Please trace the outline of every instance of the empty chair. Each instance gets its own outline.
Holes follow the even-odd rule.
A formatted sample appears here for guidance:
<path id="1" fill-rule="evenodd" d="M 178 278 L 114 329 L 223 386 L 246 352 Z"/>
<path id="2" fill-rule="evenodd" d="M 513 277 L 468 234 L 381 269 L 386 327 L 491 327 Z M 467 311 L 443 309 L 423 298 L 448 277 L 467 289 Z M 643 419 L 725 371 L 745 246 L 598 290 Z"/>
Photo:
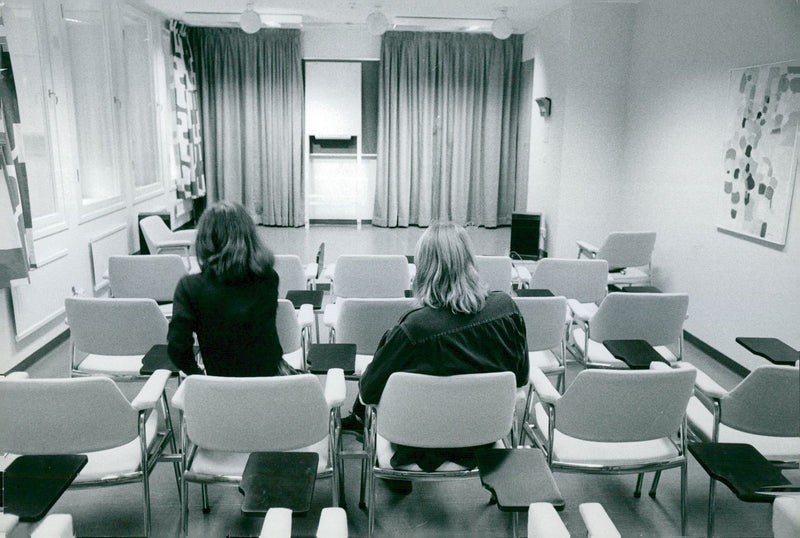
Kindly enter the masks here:
<path id="1" fill-rule="evenodd" d="M 139 225 L 146 242 L 148 249 L 151 254 L 156 254 L 177 253 L 183 256 L 188 270 L 192 271 L 197 269 L 196 258 L 194 261 L 190 256 L 194 249 L 194 245 L 196 238 L 196 230 L 186 230 L 172 231 L 160 217 L 154 215 L 146 217 L 139 221 Z"/>
<path id="2" fill-rule="evenodd" d="M 534 407 L 536 444 L 544 450 L 553 471 L 610 474 L 639 474 L 634 495 L 639 496 L 643 473 L 679 467 L 681 471 L 681 535 L 686 532 L 686 407 L 691 396 L 696 370 L 685 363 L 674 369 L 661 363 L 654 363 L 650 370 L 584 370 L 579 373 L 563 395 L 559 394 L 548 378 L 538 369 L 532 369 L 531 379 L 540 401 Z M 657 478 L 649 494 L 654 497 Z"/>
<path id="3" fill-rule="evenodd" d="M 597 307 L 607 294 L 607 285 L 608 265 L 605 260 L 569 259 L 545 258 L 539 261 L 532 275 L 530 285 L 531 289 L 547 289 L 557 296 L 563 296 L 567 298 L 570 309 L 585 318 L 589 317 L 596 311 Z"/>
<path id="4" fill-rule="evenodd" d="M 72 484 L 71 488 L 105 486 L 141 482 L 144 534 L 149 535 L 151 527 L 149 477 L 156 462 L 171 438 L 170 431 L 159 432 L 157 408 L 166 409 L 165 385 L 171 373 L 166 370 L 157 370 L 147 381 L 134 399 L 130 403 L 112 380 L 104 377 L 93 377 L 69 379 L 26 379 L 19 376 L 8 377 L 0 381 L 0 451 L 12 455 L 83 454 L 88 455 L 88 462 Z"/>
<path id="5" fill-rule="evenodd" d="M 488 287 L 489 291 L 501 291 L 507 293 L 511 293 L 512 289 L 513 273 L 513 265 L 511 259 L 506 256 L 480 256 L 475 256 L 475 265 L 481 280 Z"/>
<path id="6" fill-rule="evenodd" d="M 687 412 L 690 433 L 703 442 L 740 443 L 751 445 L 766 458 L 777 464 L 796 463 L 800 457 L 800 407 L 800 380 L 797 367 L 770 365 L 764 365 L 754 369 L 735 387 L 728 392 L 704 373 L 698 369 L 695 390 L 697 395 L 690 399 Z M 708 509 L 708 535 L 713 534 L 716 479 L 710 478 Z M 705 406 L 701 398 L 710 404 Z"/>
<path id="7" fill-rule="evenodd" d="M 797 462 L 800 457 L 800 378 L 797 367 L 770 365 L 764 365 L 754 369 L 735 387 L 729 391 L 724 389 L 703 372 L 698 370 L 695 389 L 697 396 L 693 396 L 689 403 L 687 414 L 691 433 L 704 442 L 739 443 L 750 444 L 768 459 L 777 462 Z M 710 404 L 705 406 L 701 398 Z M 765 401 L 765 395 L 769 395 L 769 399 Z"/>
<path id="8" fill-rule="evenodd" d="M 317 477 L 329 476 L 333 478 L 332 505 L 338 506 L 338 480 L 336 456 L 337 438 L 340 426 L 340 408 L 346 396 L 345 382 L 341 368 L 328 371 L 324 388 L 316 376 L 309 374 L 287 376 L 242 378 L 192 375 L 184 381 L 172 399 L 173 405 L 181 410 L 182 454 L 181 478 L 182 496 L 182 528 L 185 537 L 188 531 L 188 482 L 205 484 L 223 482 L 239 484 L 250 452 L 314 451 L 319 455 Z"/>
<path id="9" fill-rule="evenodd" d="M 108 375 L 122 379 L 140 378 L 143 357 L 154 344 L 166 344 L 168 322 L 155 300 L 147 298 L 122 298 L 118 299 L 100 298 L 70 297 L 65 299 L 65 306 L 71 346 L 70 361 L 72 375 L 90 375 L 97 374 Z"/>
<path id="10" fill-rule="evenodd" d="M 557 377 L 557 386 L 560 392 L 564 391 L 566 370 L 565 363 L 566 352 L 565 333 L 565 317 L 567 309 L 566 299 L 562 297 L 515 297 L 514 300 L 520 310 L 525 322 L 526 334 L 530 366 L 538 368 L 546 374 Z M 523 420 L 523 432 L 531 435 L 527 421 L 533 391 L 530 385 Z"/>
<path id="11" fill-rule="evenodd" d="M 188 273 L 181 256 L 171 255 L 140 255 L 110 256 L 108 260 L 108 274 L 112 298 L 150 298 L 156 301 L 166 317 L 171 317 L 172 311 L 172 302 L 176 286 L 181 278 Z"/>
<path id="12" fill-rule="evenodd" d="M 304 271 L 309 283 L 310 289 L 316 289 L 317 282 L 322 276 L 325 269 L 324 261 L 325 255 L 325 244 L 323 241 L 319 247 L 315 257 L 315 261 L 304 265 Z"/>
<path id="13" fill-rule="evenodd" d="M 292 290 L 303 290 L 308 288 L 310 282 L 305 269 L 298 255 L 275 255 L 273 268 L 279 276 L 279 281 L 278 298 L 286 298 L 287 291 Z"/>
<path id="14" fill-rule="evenodd" d="M 603 345 L 604 340 L 646 340 L 665 359 L 670 362 L 681 360 L 683 352 L 683 324 L 686 318 L 688 307 L 688 295 L 679 293 L 624 293 L 616 292 L 610 294 L 603 300 L 595 313 L 587 319 L 581 317 L 576 313 L 574 317 L 576 325 L 573 331 L 573 341 L 585 366 L 590 367 L 605 367 L 624 368 L 628 367 L 621 361 L 616 359 Z M 671 345 L 677 346 L 677 355 L 667 346 Z"/>
<path id="15" fill-rule="evenodd" d="M 333 271 L 332 293 L 336 302 L 326 305 L 323 317 L 324 324 L 330 328 L 335 326 L 339 310 L 338 301 L 343 298 L 403 298 L 410 284 L 409 267 L 407 258 L 402 255 L 343 255 L 338 258 Z"/>
<path id="16" fill-rule="evenodd" d="M 612 285 L 623 286 L 642 284 L 652 284 L 651 258 L 656 238 L 656 232 L 642 231 L 634 232 L 613 232 L 608 235 L 600 248 L 584 241 L 577 242 L 579 248 L 578 257 L 585 256 L 592 258 L 607 260 L 609 268 L 608 284 Z"/>
<path id="17" fill-rule="evenodd" d="M 410 480 L 443 480 L 478 477 L 478 470 L 466 468 L 447 461 L 433 472 L 426 472 L 414 464 L 398 469 L 392 467 L 390 461 L 397 445 L 428 448 L 456 448 L 477 446 L 506 441 L 512 442 L 516 395 L 516 378 L 512 372 L 502 372 L 445 376 L 433 376 L 404 372 L 396 372 L 390 376 L 378 406 L 368 406 L 367 417 L 368 434 L 365 438 L 365 449 L 368 455 L 367 476 L 369 535 L 374 533 L 376 502 L 376 477 Z"/>
<path id="18" fill-rule="evenodd" d="M 331 329 L 330 342 L 356 344 L 357 350 L 355 372 L 359 376 L 371 361 L 381 339 L 385 332 L 398 324 L 403 315 L 413 308 L 416 300 L 409 298 L 385 299 L 359 299 L 349 298 L 339 301 L 339 313 L 336 323 Z"/>
<path id="19" fill-rule="evenodd" d="M 310 339 L 310 328 L 314 320 L 312 305 L 302 305 L 300 309 L 295 310 L 294 305 L 286 299 L 279 299 L 276 314 L 276 329 L 283 353 L 283 359 L 294 368 L 298 370 L 307 371 L 307 366 L 306 362 L 308 346 Z"/>

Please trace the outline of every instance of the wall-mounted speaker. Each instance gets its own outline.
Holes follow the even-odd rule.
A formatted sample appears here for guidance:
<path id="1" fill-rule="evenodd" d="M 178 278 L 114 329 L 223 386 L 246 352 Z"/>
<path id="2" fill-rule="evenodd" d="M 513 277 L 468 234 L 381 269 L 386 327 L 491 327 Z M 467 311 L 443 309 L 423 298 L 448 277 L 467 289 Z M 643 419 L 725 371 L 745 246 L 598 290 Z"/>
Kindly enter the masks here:
<path id="1" fill-rule="evenodd" d="M 535 100 L 539 108 L 540 114 L 543 118 L 549 117 L 551 112 L 551 99 L 546 97 L 545 97 L 535 99 Z"/>

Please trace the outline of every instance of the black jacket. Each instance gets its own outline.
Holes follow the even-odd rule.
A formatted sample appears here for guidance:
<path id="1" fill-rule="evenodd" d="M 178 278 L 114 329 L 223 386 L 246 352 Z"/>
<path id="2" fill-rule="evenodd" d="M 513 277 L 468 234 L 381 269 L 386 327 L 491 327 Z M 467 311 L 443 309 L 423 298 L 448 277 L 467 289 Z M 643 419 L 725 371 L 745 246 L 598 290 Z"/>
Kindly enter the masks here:
<path id="1" fill-rule="evenodd" d="M 282 361 L 282 349 L 278 339 L 276 326 L 278 275 L 271 269 L 264 277 L 253 277 L 245 281 L 227 285 L 204 273 L 188 275 L 181 279 L 174 294 L 173 313 L 168 332 L 168 347 L 169 355 L 174 364 L 188 375 L 202 372 L 194 361 L 192 332 L 196 333 L 206 374 L 222 376 L 271 376 L 279 374 L 279 365 Z"/>
<path id="2" fill-rule="evenodd" d="M 366 404 L 377 404 L 390 375 L 400 371 L 442 376 L 462 374 L 507 371 L 515 373 L 518 387 L 524 386 L 528 382 L 529 372 L 529 362 L 524 321 L 515 303 L 507 294 L 500 292 L 489 293 L 484 309 L 475 314 L 455 314 L 449 310 L 423 307 L 407 312 L 397 325 L 384 334 L 372 361 L 362 375 L 359 386 L 361 400 Z"/>

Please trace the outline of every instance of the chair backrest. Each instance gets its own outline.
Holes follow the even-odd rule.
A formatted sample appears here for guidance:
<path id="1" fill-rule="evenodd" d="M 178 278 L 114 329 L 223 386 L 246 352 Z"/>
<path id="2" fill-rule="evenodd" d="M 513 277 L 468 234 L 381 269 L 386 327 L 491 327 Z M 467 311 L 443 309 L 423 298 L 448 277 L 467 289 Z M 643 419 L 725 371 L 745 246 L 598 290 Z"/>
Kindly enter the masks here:
<path id="1" fill-rule="evenodd" d="M 652 440 L 673 435 L 679 430 L 690 398 L 693 392 L 696 370 L 690 367 L 660 370 L 599 370 L 589 369 L 579 372 L 564 394 L 556 403 L 556 429 L 564 434 L 585 440 L 603 442 L 628 442 Z"/>
<path id="2" fill-rule="evenodd" d="M 506 293 L 510 293 L 512 289 L 512 274 L 513 268 L 511 258 L 504 256 L 480 256 L 475 256 L 476 268 L 481 279 L 490 291 L 501 291 Z"/>
<path id="3" fill-rule="evenodd" d="M 275 255 L 273 267 L 279 277 L 278 298 L 285 298 L 288 290 L 305 290 L 307 286 L 305 271 L 300 257 L 296 255 Z"/>
<path id="4" fill-rule="evenodd" d="M 115 298 L 149 298 L 163 302 L 171 302 L 178 282 L 187 272 L 183 259 L 177 255 L 127 255 L 125 256 L 110 256 L 108 260 L 108 271 L 111 293 Z"/>
<path id="5" fill-rule="evenodd" d="M 601 303 L 597 311 L 590 321 L 590 336 L 592 340 L 599 342 L 612 339 L 643 339 L 653 346 L 674 344 L 680 340 L 688 308 L 688 295 L 683 293 L 633 293 L 615 292 L 609 294 Z"/>
<path id="6" fill-rule="evenodd" d="M 317 269 L 316 273 L 315 278 L 319 279 L 324 269 L 325 255 L 325 244 L 326 243 L 322 242 L 319 247 L 316 256 L 315 261 L 317 265 Z"/>
<path id="7" fill-rule="evenodd" d="M 151 215 L 142 219 L 139 223 L 140 228 L 147 244 L 148 249 L 152 255 L 157 253 L 158 246 L 172 238 L 172 232 L 160 217 L 155 215 Z"/>
<path id="8" fill-rule="evenodd" d="M 449 448 L 473 446 L 492 443 L 507 436 L 511 431 L 516 399 L 516 386 L 515 375 L 510 372 L 501 372 L 447 376 L 434 376 L 404 372 L 396 372 L 389 377 L 378 407 L 377 432 L 392 443 L 425 448 Z"/>
<path id="9" fill-rule="evenodd" d="M 203 448 L 236 452 L 285 451 L 309 446 L 324 439 L 328 432 L 329 411 L 319 379 L 311 373 L 287 376 L 240 378 L 196 375 L 189 376 L 182 385 L 184 392 L 184 415 L 187 433 L 191 442 Z"/>
<path id="10" fill-rule="evenodd" d="M 137 413 L 113 381 L 103 377 L 88 377 L 67 379 L 5 379 L 0 381 L 0 451 L 19 454 L 73 454 L 107 449 L 124 445 L 137 437 Z"/>
<path id="11" fill-rule="evenodd" d="M 519 309 L 525 322 L 527 343 L 529 352 L 553 349 L 560 346 L 565 335 L 565 328 L 567 308 L 567 302 L 565 296 L 557 297 L 517 297 L 513 298 Z"/>
<path id="12" fill-rule="evenodd" d="M 288 299 L 278 299 L 278 304 L 276 316 L 276 325 L 278 338 L 284 353 L 288 353 L 296 350 L 300 348 L 302 344 L 301 329 L 297 318 L 297 314 L 293 305 Z"/>
<path id="13" fill-rule="evenodd" d="M 532 276 L 530 285 L 531 289 L 548 289 L 555 295 L 577 300 L 582 303 L 598 303 L 607 295 L 608 271 L 608 261 L 598 259 L 570 259 L 544 258 L 538 262 Z"/>
<path id="14" fill-rule="evenodd" d="M 71 341 L 78 350 L 88 353 L 108 355 L 134 355 L 146 353 L 154 344 L 166 344 L 168 322 L 155 301 L 147 298 L 122 298 L 118 299 L 75 297 L 69 297 L 64 300 Z"/>
<path id="15" fill-rule="evenodd" d="M 336 343 L 354 343 L 357 347 L 357 354 L 374 354 L 382 337 L 385 332 L 395 326 L 403 315 L 414 307 L 416 301 L 412 298 L 383 298 L 371 299 L 350 298 L 341 300 L 339 314 L 335 328 Z"/>
<path id="16" fill-rule="evenodd" d="M 721 422 L 738 430 L 760 435 L 796 437 L 800 428 L 800 377 L 797 367 L 770 365 L 764 365 L 756 368 L 721 400 Z"/>
<path id="17" fill-rule="evenodd" d="M 334 272 L 333 287 L 334 295 L 338 298 L 354 297 L 359 298 L 391 298 L 404 297 L 404 292 L 410 286 L 408 261 L 404 255 L 342 255 L 337 259 Z"/>
<path id="18" fill-rule="evenodd" d="M 656 240 L 656 232 L 638 231 L 636 232 L 613 232 L 609 234 L 598 251 L 597 258 L 607 260 L 610 269 L 649 265 Z"/>

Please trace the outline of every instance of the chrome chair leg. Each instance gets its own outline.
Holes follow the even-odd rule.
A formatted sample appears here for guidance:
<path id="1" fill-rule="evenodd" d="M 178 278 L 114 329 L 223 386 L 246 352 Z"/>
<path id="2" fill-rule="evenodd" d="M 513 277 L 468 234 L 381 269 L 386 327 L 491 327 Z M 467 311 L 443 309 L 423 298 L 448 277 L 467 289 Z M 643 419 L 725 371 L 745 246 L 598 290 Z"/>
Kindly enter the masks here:
<path id="1" fill-rule="evenodd" d="M 203 513 L 206 514 L 210 513 L 210 508 L 208 496 L 208 487 L 205 483 L 201 485 L 202 509 Z"/>
<path id="2" fill-rule="evenodd" d="M 638 499 L 641 495 L 641 491 L 644 477 L 644 473 L 639 473 L 637 477 L 637 480 L 634 493 L 633 496 Z"/>
<path id="3" fill-rule="evenodd" d="M 652 498 L 656 498 L 656 492 L 659 482 L 661 474 L 661 470 L 655 472 L 653 481 L 649 492 L 649 496 Z"/>

